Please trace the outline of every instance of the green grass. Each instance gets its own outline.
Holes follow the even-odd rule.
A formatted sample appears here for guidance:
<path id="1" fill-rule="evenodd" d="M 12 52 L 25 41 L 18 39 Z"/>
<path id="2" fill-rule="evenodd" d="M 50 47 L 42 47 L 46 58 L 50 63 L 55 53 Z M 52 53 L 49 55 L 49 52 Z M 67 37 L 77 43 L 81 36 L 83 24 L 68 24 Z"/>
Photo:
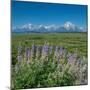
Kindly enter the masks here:
<path id="1" fill-rule="evenodd" d="M 68 49 L 69 51 L 73 51 L 76 47 L 77 48 L 81 56 L 82 55 L 87 56 L 87 33 L 60 33 L 56 34 L 12 34 L 12 49 L 16 51 L 16 49 L 20 43 L 22 46 L 31 46 L 34 39 L 35 41 L 35 45 L 43 45 L 46 39 L 49 43 L 49 45 L 58 46 L 64 47 Z"/>

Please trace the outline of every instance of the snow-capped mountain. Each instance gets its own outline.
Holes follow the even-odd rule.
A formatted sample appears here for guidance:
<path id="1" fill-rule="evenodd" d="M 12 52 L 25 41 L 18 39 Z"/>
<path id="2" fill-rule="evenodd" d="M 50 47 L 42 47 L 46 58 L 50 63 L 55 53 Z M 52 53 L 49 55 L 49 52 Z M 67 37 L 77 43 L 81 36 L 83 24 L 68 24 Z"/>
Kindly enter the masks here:
<path id="1" fill-rule="evenodd" d="M 75 29 L 75 25 L 70 22 L 66 22 L 64 25 L 64 28 L 66 28 L 66 30 L 70 30 L 70 29 L 74 30 Z"/>
<path id="2" fill-rule="evenodd" d="M 12 32 L 21 33 L 53 33 L 66 32 L 86 32 L 86 31 L 83 27 L 79 27 L 76 25 L 70 22 L 67 22 L 63 25 L 53 25 L 55 24 L 51 25 L 41 25 L 43 24 L 39 25 L 28 24 L 16 27 L 15 26 L 12 30 Z"/>

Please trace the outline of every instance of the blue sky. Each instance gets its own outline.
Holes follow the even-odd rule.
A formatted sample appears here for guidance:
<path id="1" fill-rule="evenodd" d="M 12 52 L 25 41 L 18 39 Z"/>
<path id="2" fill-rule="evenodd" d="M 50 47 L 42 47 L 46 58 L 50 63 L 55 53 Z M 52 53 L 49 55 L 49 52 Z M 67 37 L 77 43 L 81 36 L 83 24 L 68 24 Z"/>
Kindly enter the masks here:
<path id="1" fill-rule="evenodd" d="M 63 25 L 65 22 L 69 21 L 79 26 L 84 27 L 86 28 L 87 24 L 86 26 L 87 20 L 87 6 L 85 5 L 79 5 L 63 4 L 56 4 L 44 3 L 32 2 L 16 1 L 12 1 L 12 24 L 13 28 L 15 26 L 17 26 L 29 23 L 35 24 L 39 24 L 50 25 L 50 24 Z"/>

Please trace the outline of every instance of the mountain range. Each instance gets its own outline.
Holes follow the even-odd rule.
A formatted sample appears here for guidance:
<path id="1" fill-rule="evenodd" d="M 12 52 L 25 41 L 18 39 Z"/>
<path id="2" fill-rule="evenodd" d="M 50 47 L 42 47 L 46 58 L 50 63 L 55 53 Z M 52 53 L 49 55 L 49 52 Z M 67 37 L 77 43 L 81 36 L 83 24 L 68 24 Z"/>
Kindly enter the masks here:
<path id="1" fill-rule="evenodd" d="M 26 25 L 19 26 L 12 28 L 12 32 L 17 33 L 54 33 L 67 32 L 87 32 L 85 31 L 87 30 L 82 27 L 80 27 L 70 22 L 67 22 L 63 25 L 53 25 L 55 24 L 49 25 L 45 25 L 39 24 L 41 25 L 35 25 L 28 23 L 30 24 L 24 24 Z"/>

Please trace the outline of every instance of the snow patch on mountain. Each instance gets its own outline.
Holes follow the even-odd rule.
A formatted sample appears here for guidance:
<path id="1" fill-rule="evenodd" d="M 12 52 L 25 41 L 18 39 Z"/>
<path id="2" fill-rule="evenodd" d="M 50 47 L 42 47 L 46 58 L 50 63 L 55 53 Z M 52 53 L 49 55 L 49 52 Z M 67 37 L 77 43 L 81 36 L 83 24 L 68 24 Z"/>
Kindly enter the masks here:
<path id="1" fill-rule="evenodd" d="M 45 32 L 50 33 L 64 32 L 85 32 L 86 30 L 82 27 L 80 27 L 74 24 L 69 21 L 67 22 L 63 25 L 54 25 L 56 24 L 48 25 L 39 24 L 41 25 L 35 25 L 31 24 L 31 23 L 20 26 L 16 27 L 14 27 L 12 31 L 15 32 L 26 32 L 39 33 L 47 33 Z"/>
<path id="2" fill-rule="evenodd" d="M 75 30 L 75 25 L 68 21 L 69 22 L 67 22 L 64 24 L 64 28 L 66 28 L 66 30 L 71 30 L 69 29 Z"/>

